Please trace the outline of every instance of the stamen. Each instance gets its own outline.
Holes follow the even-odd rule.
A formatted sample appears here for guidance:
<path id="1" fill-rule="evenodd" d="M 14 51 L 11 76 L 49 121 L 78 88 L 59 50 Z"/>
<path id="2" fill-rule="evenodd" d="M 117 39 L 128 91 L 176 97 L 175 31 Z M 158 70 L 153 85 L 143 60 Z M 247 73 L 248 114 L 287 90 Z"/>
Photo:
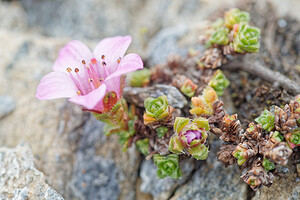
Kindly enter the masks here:
<path id="1" fill-rule="evenodd" d="M 106 66 L 106 62 L 103 61 L 102 64 L 102 66 Z"/>
<path id="2" fill-rule="evenodd" d="M 73 70 L 69 67 L 65 69 L 68 71 L 66 72 L 71 72 Z"/>
<path id="3" fill-rule="evenodd" d="M 89 78 L 89 80 L 88 80 L 90 84 L 92 90 L 95 90 L 95 87 L 93 83 L 93 79 Z"/>
<path id="4" fill-rule="evenodd" d="M 81 91 L 79 89 L 77 92 L 78 97 L 79 96 L 81 95 Z"/>
<path id="5" fill-rule="evenodd" d="M 72 70 L 69 66 L 67 69 L 68 74 L 69 72 L 70 77 L 76 86 L 78 90 L 78 91 L 82 92 L 80 91 L 85 87 L 82 87 L 81 83 L 79 82 L 81 81 L 79 81 L 75 78 L 71 72 L 72 72 Z M 76 72 L 76 69 L 75 70 Z"/>
<path id="6" fill-rule="evenodd" d="M 85 90 L 84 84 L 83 86 L 83 82 L 79 74 L 77 73 L 79 73 L 79 69 L 78 68 L 74 68 L 76 69 L 74 70 L 76 74 L 79 86 L 80 86 L 80 89 L 84 95 L 85 94 L 88 92 Z"/>
<path id="7" fill-rule="evenodd" d="M 101 58 L 102 59 L 104 60 L 105 59 L 105 55 L 102 55 Z"/>
<path id="8" fill-rule="evenodd" d="M 86 64 L 85 60 L 82 60 L 82 64 L 85 65 Z"/>
<path id="9" fill-rule="evenodd" d="M 75 68 L 75 72 L 78 73 L 79 71 L 79 69 L 77 68 Z"/>
<path id="10" fill-rule="evenodd" d="M 121 60 L 120 56 L 117 60 L 118 65 L 119 64 Z"/>
<path id="11" fill-rule="evenodd" d="M 93 82 L 93 79 L 89 78 L 88 82 L 89 80 L 89 82 Z"/>

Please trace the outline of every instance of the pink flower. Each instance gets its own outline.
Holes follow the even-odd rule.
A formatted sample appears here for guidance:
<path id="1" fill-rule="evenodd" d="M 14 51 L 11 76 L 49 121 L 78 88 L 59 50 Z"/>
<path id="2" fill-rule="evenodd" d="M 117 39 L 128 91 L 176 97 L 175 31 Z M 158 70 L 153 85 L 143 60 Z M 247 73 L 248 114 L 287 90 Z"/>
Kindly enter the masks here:
<path id="1" fill-rule="evenodd" d="M 37 89 L 36 97 L 39 99 L 44 100 L 60 98 L 68 98 L 72 102 L 82 106 L 85 109 L 101 113 L 109 110 L 121 99 L 124 82 L 124 74 L 143 68 L 143 63 L 139 55 L 132 53 L 125 56 L 124 55 L 131 42 L 131 36 L 119 36 L 117 37 L 107 38 L 100 41 L 92 53 L 86 45 L 79 41 L 72 41 L 60 50 L 59 55 L 53 67 L 53 71 L 45 76 L 41 81 Z"/>
<path id="2" fill-rule="evenodd" d="M 202 135 L 200 131 L 196 130 L 189 130 L 184 133 L 184 134 L 187 140 L 188 144 L 189 144 L 194 140 L 198 140 L 202 139 L 201 135 Z"/>

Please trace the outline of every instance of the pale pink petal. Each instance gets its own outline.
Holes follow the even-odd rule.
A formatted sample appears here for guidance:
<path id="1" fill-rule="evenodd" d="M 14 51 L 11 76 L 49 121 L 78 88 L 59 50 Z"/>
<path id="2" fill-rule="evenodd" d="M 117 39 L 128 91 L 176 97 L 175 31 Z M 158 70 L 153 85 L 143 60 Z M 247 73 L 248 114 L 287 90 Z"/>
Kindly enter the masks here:
<path id="1" fill-rule="evenodd" d="M 36 96 L 38 99 L 45 100 L 59 98 L 72 97 L 76 95 L 77 95 L 77 89 L 74 83 L 68 74 L 61 72 L 52 72 L 48 74 L 47 74 L 40 82 L 37 89 Z"/>
<path id="2" fill-rule="evenodd" d="M 86 95 L 78 96 L 71 98 L 68 100 L 74 103 L 82 106 L 87 109 L 94 110 L 95 110 L 98 104 L 102 101 L 104 96 L 105 96 L 106 92 L 106 86 L 107 85 L 103 84 L 95 90 L 92 91 Z"/>
<path id="3" fill-rule="evenodd" d="M 192 131 L 188 131 L 184 134 L 189 144 L 190 143 L 196 138 L 196 137 L 195 133 Z"/>
<path id="4" fill-rule="evenodd" d="M 118 36 L 116 37 L 106 38 L 102 40 L 99 42 L 94 50 L 93 54 L 97 60 L 102 61 L 102 55 L 106 56 L 105 57 L 104 61 L 105 61 L 107 65 L 111 66 L 110 67 L 110 68 L 114 68 L 116 62 L 117 63 L 118 58 L 122 58 L 127 50 L 132 40 L 130 36 Z M 114 65 L 112 66 L 109 65 Z"/>
<path id="5" fill-rule="evenodd" d="M 121 84 L 125 85 L 124 84 L 123 82 L 122 84 L 121 77 L 117 77 L 109 79 L 108 79 L 104 81 L 105 85 L 106 83 L 107 91 L 113 91 L 117 94 L 118 98 L 120 98 L 122 94 L 122 86 Z"/>
<path id="6" fill-rule="evenodd" d="M 116 71 L 106 78 L 109 79 L 114 78 L 130 72 L 136 71 L 136 70 L 144 68 L 143 67 L 143 63 L 141 58 L 138 54 L 132 53 L 131 53 L 122 58 Z"/>
<path id="7" fill-rule="evenodd" d="M 60 50 L 59 55 L 53 67 L 54 72 L 55 71 L 61 71 L 66 72 L 66 68 L 70 67 L 72 69 L 78 68 L 81 72 L 79 73 L 84 73 L 84 67 L 82 63 L 82 59 L 86 61 L 86 63 L 90 63 L 93 56 L 91 52 L 87 46 L 81 42 L 76 40 L 72 40 L 74 41 L 71 41 L 67 44 Z"/>

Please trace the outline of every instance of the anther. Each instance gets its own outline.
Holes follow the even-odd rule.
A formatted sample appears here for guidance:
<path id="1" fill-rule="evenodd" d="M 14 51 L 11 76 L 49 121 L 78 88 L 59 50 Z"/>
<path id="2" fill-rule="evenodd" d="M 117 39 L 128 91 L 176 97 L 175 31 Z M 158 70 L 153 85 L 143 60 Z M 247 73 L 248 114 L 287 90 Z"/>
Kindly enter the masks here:
<path id="1" fill-rule="evenodd" d="M 89 78 L 88 82 L 89 80 L 89 82 L 93 82 L 93 79 Z"/>
<path id="2" fill-rule="evenodd" d="M 86 64 L 85 60 L 82 60 L 82 64 L 86 65 L 84 64 Z"/>
<path id="3" fill-rule="evenodd" d="M 103 78 L 99 78 L 100 83 L 101 82 L 105 80 Z"/>
<path id="4" fill-rule="evenodd" d="M 69 67 L 65 70 L 67 70 L 67 72 L 71 72 L 73 70 Z"/>
<path id="5" fill-rule="evenodd" d="M 92 58 L 91 61 L 92 64 L 96 64 L 97 62 L 98 61 L 94 58 Z"/>
<path id="6" fill-rule="evenodd" d="M 78 90 L 77 93 L 77 95 L 81 96 L 79 95 L 81 95 L 81 91 Z"/>
<path id="7" fill-rule="evenodd" d="M 102 54 L 101 59 L 103 59 L 104 61 L 105 57 L 104 54 L 103 56 Z"/>
<path id="8" fill-rule="evenodd" d="M 106 62 L 102 62 L 102 66 L 106 66 Z"/>
<path id="9" fill-rule="evenodd" d="M 120 56 L 117 60 L 118 65 L 119 64 L 121 60 Z"/>
<path id="10" fill-rule="evenodd" d="M 77 68 L 75 68 L 75 72 L 78 73 L 79 71 L 79 69 Z"/>

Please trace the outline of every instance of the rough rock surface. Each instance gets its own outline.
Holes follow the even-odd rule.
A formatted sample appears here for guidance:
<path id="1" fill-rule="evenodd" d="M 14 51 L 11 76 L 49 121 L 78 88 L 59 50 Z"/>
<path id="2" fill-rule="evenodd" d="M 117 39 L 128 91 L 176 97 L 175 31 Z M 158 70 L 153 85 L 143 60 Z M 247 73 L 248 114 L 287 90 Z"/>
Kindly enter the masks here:
<path id="1" fill-rule="evenodd" d="M 155 199 L 167 199 L 171 196 L 175 189 L 186 182 L 192 173 L 195 167 L 195 162 L 192 160 L 185 160 L 180 163 L 180 166 L 183 174 L 181 178 L 177 180 L 172 179 L 170 178 L 158 179 L 156 175 L 157 171 L 157 167 L 155 165 L 152 160 L 144 160 L 141 165 L 140 176 L 142 180 L 141 187 L 140 185 L 140 190 L 145 193 L 150 193 L 154 198 Z"/>
<path id="2" fill-rule="evenodd" d="M 199 167 L 193 175 L 191 179 L 184 185 L 176 190 L 176 192 L 170 200 L 178 200 L 201 199 L 205 200 L 216 199 L 228 199 L 233 200 L 247 199 L 247 185 L 243 184 L 239 177 L 240 175 L 240 171 L 237 166 L 225 168 L 222 163 L 217 161 L 215 154 L 219 147 L 220 142 L 213 142 L 210 146 L 211 147 L 209 156 L 206 162 Z"/>
<path id="3" fill-rule="evenodd" d="M 46 184 L 44 175 L 34 167 L 34 158 L 28 145 L 22 144 L 13 149 L 5 148 L 0 148 L 0 199 L 7 200 L 5 199 L 20 200 L 42 199 L 45 200 L 63 200 L 63 197 L 57 193 L 53 188 Z"/>

